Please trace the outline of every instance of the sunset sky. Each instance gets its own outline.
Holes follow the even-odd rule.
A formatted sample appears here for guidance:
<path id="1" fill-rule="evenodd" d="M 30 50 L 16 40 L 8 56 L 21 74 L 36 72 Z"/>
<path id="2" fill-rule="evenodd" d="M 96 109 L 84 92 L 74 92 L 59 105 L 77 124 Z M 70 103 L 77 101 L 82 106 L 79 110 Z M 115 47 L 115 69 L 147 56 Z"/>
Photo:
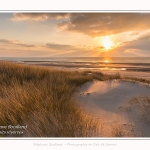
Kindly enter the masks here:
<path id="1" fill-rule="evenodd" d="M 111 57 L 119 56 L 124 57 L 146 57 L 150 56 L 150 13 L 104 13 L 99 13 L 0 13 L 0 57 L 79 57 L 106 57 L 104 56 Z"/>

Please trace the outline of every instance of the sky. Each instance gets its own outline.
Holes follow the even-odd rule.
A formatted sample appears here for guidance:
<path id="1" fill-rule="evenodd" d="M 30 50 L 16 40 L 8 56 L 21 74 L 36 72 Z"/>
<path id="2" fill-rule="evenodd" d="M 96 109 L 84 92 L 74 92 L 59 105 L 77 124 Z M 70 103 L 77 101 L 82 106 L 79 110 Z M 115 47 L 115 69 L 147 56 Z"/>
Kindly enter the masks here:
<path id="1" fill-rule="evenodd" d="M 146 57 L 150 56 L 150 13 L 145 13 L 141 12 L 135 13 L 126 13 L 116 12 L 110 13 L 106 12 L 94 13 L 54 13 L 0 13 L 0 57 Z"/>

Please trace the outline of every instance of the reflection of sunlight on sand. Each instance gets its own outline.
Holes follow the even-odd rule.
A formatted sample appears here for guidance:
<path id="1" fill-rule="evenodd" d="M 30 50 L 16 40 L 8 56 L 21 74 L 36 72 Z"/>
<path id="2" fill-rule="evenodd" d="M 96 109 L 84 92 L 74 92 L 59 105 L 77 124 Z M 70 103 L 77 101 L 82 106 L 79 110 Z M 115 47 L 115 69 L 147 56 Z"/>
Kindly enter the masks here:
<path id="1" fill-rule="evenodd" d="M 107 84 L 104 82 L 96 82 L 92 83 L 90 87 L 88 87 L 88 89 L 85 90 L 91 93 L 96 92 L 102 93 L 105 93 L 109 91 L 114 88 L 118 87 L 120 85 L 118 84 L 120 83 L 116 82 L 112 81 L 114 82 L 109 82 L 109 84 Z"/>

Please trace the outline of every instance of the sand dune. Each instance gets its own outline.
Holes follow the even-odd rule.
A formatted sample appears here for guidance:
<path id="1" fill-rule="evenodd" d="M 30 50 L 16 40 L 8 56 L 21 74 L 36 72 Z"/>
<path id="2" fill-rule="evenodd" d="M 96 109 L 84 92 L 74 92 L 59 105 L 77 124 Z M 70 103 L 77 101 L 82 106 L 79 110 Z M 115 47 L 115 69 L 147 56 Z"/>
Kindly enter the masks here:
<path id="1" fill-rule="evenodd" d="M 130 100 L 134 97 L 137 97 L 150 96 L 150 86 L 140 83 L 123 81 L 119 80 L 113 80 L 109 81 L 102 81 L 88 82 L 78 89 L 79 91 L 77 95 L 76 94 L 79 104 L 84 108 L 86 112 L 94 117 L 95 117 L 102 122 L 103 122 L 103 133 L 97 133 L 101 135 L 96 135 L 99 136 L 111 136 L 109 132 L 113 133 L 112 132 L 118 124 L 120 128 L 126 132 L 125 135 L 128 136 L 137 136 L 141 137 L 142 136 L 147 137 L 145 136 L 150 136 L 150 131 L 149 124 L 148 124 L 142 120 L 142 116 L 141 111 L 138 107 L 135 107 L 130 104 Z"/>

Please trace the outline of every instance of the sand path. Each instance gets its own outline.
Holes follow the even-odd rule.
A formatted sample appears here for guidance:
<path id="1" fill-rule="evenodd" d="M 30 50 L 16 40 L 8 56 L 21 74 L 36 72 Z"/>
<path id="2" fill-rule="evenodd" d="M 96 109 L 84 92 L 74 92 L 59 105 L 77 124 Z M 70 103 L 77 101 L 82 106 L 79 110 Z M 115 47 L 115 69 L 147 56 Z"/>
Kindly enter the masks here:
<path id="1" fill-rule="evenodd" d="M 135 130 L 138 130 L 138 133 L 135 132 L 134 135 L 132 134 L 131 136 L 150 136 L 150 127 L 146 123 L 142 121 L 140 113 L 140 110 L 132 108 L 129 102 L 131 98 L 135 97 L 146 96 L 144 95 L 150 96 L 150 87 L 149 85 L 145 85 L 141 83 L 137 83 L 118 80 L 112 80 L 110 81 L 102 81 L 88 82 L 82 86 L 78 89 L 77 99 L 80 104 L 88 114 L 92 115 L 98 119 L 103 120 L 104 125 L 110 126 L 120 123 L 123 128 L 128 126 L 128 128 L 132 126 L 133 126 Z M 133 128 L 130 129 L 133 130 Z"/>

